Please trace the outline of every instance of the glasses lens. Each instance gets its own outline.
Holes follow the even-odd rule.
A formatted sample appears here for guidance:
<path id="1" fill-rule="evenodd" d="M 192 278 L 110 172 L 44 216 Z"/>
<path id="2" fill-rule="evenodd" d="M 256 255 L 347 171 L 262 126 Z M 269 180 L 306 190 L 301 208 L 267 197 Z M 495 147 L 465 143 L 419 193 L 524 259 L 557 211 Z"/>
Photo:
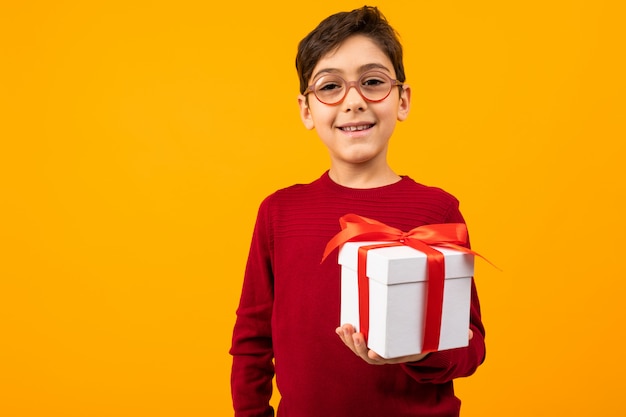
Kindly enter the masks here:
<path id="1" fill-rule="evenodd" d="M 327 75 L 320 78 L 315 84 L 315 88 L 314 92 L 316 96 L 322 103 L 333 104 L 341 101 L 345 93 L 346 86 L 345 85 L 345 81 L 339 77 L 331 75 Z"/>
<path id="2" fill-rule="evenodd" d="M 370 72 L 363 74 L 359 81 L 359 85 L 362 95 L 367 99 L 371 101 L 375 101 L 384 100 L 390 92 L 392 88 L 391 79 L 383 73 L 377 72 Z"/>

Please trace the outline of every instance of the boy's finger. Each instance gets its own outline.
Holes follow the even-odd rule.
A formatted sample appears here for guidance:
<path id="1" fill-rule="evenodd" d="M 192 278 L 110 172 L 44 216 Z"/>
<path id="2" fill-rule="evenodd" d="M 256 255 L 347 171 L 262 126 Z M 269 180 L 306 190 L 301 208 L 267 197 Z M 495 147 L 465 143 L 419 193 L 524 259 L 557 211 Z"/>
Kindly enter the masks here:
<path id="1" fill-rule="evenodd" d="M 343 328 L 341 327 L 337 327 L 335 331 L 338 336 L 345 342 Z"/>
<path id="2" fill-rule="evenodd" d="M 354 345 L 356 353 L 360 356 L 364 358 L 368 358 L 368 349 L 366 344 L 362 333 L 353 333 L 352 338 Z"/>

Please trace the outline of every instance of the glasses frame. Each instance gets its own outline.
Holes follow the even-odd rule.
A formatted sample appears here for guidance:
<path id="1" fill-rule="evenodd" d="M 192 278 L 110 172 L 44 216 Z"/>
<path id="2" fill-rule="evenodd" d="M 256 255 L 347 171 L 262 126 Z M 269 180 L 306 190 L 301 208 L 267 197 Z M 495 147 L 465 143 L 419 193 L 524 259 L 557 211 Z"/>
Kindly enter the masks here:
<path id="1" fill-rule="evenodd" d="M 324 104 L 334 106 L 342 103 L 347 95 L 350 88 L 354 87 L 362 98 L 367 102 L 376 103 L 384 101 L 388 97 L 395 86 L 402 87 L 404 83 L 392 78 L 384 72 L 373 70 L 375 71 L 368 71 L 364 73 L 355 81 L 348 81 L 336 74 L 325 74 L 319 77 L 304 91 L 303 95 L 306 96 L 312 92 L 318 101 Z M 343 96 L 338 101 L 330 102 L 323 101 L 315 92 L 315 87 L 320 79 L 328 75 L 332 75 L 342 80 L 346 87 Z M 366 97 L 361 90 L 361 80 L 366 77 L 371 75 L 374 74 L 386 79 L 390 82 L 391 86 L 387 94 L 382 99 L 373 100 Z"/>

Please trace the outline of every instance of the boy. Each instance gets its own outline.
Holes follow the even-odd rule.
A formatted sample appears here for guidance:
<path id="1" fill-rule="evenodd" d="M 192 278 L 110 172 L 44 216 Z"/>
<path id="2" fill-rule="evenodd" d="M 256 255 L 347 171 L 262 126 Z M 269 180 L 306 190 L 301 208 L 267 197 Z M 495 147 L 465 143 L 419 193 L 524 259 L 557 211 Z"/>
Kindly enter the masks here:
<path id="1" fill-rule="evenodd" d="M 281 417 L 346 417 L 459 416 L 460 404 L 453 391 L 453 378 L 471 375 L 482 362 L 485 354 L 484 333 L 476 291 L 473 282 L 469 347 L 387 360 L 367 349 L 362 333 L 355 332 L 352 322 L 337 328 L 340 303 L 340 270 L 335 258 L 319 263 L 326 244 L 340 229 L 338 219 L 349 212 L 368 217 L 406 231 L 424 224 L 464 222 L 456 198 L 439 189 L 420 185 L 408 177 L 397 175 L 387 163 L 387 148 L 396 123 L 407 118 L 412 91 L 405 81 L 401 46 L 394 31 L 376 8 L 364 7 L 353 11 L 330 16 L 300 42 L 296 60 L 301 94 L 298 99 L 302 121 L 307 129 L 315 129 L 330 154 L 331 168 L 314 182 L 277 191 L 262 202 L 255 225 L 233 337 L 232 394 L 236 417 L 274 416 L 270 402 L 274 372 L 281 399 L 277 414 Z"/>

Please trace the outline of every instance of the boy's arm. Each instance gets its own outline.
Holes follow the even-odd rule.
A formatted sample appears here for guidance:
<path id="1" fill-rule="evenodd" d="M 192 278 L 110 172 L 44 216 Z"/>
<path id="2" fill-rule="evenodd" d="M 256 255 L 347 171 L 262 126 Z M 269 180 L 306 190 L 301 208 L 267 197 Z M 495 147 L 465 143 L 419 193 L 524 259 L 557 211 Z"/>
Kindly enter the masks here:
<path id="1" fill-rule="evenodd" d="M 235 417 L 272 417 L 275 413 L 269 403 L 272 393 L 272 380 L 274 373 L 271 327 L 271 319 L 273 303 L 273 279 L 271 261 L 270 243 L 266 219 L 266 204 L 261 204 L 251 244 L 237 316 L 233 332 L 232 345 L 230 353 L 233 357 L 231 377 L 231 388 Z"/>
<path id="2" fill-rule="evenodd" d="M 470 328 L 472 335 L 468 347 L 453 349 L 430 353 L 425 355 L 414 355 L 400 358 L 384 359 L 376 353 L 367 349 L 362 333 L 355 333 L 353 325 L 347 325 L 336 329 L 337 333 L 343 342 L 356 354 L 368 363 L 375 365 L 394 364 L 400 364 L 411 377 L 420 382 L 427 383 L 445 383 L 455 378 L 468 376 L 474 373 L 478 366 L 485 360 L 485 332 L 481 317 L 480 306 L 474 280 L 472 277 L 470 315 Z M 445 222 L 452 223 L 465 223 L 463 217 L 458 209 L 458 201 L 454 200 L 445 218 Z"/>
<path id="3" fill-rule="evenodd" d="M 409 362 L 402 364 L 406 372 L 419 382 L 442 383 L 447 382 L 455 378 L 468 376 L 474 373 L 479 365 L 483 363 L 485 356 L 485 331 L 482 321 L 479 300 L 474 280 L 472 277 L 471 288 L 470 321 L 470 329 L 473 334 L 468 347 L 430 353 L 422 360 L 415 362 Z M 458 199 L 451 206 L 445 221 L 449 223 L 466 223 L 459 209 Z"/>

